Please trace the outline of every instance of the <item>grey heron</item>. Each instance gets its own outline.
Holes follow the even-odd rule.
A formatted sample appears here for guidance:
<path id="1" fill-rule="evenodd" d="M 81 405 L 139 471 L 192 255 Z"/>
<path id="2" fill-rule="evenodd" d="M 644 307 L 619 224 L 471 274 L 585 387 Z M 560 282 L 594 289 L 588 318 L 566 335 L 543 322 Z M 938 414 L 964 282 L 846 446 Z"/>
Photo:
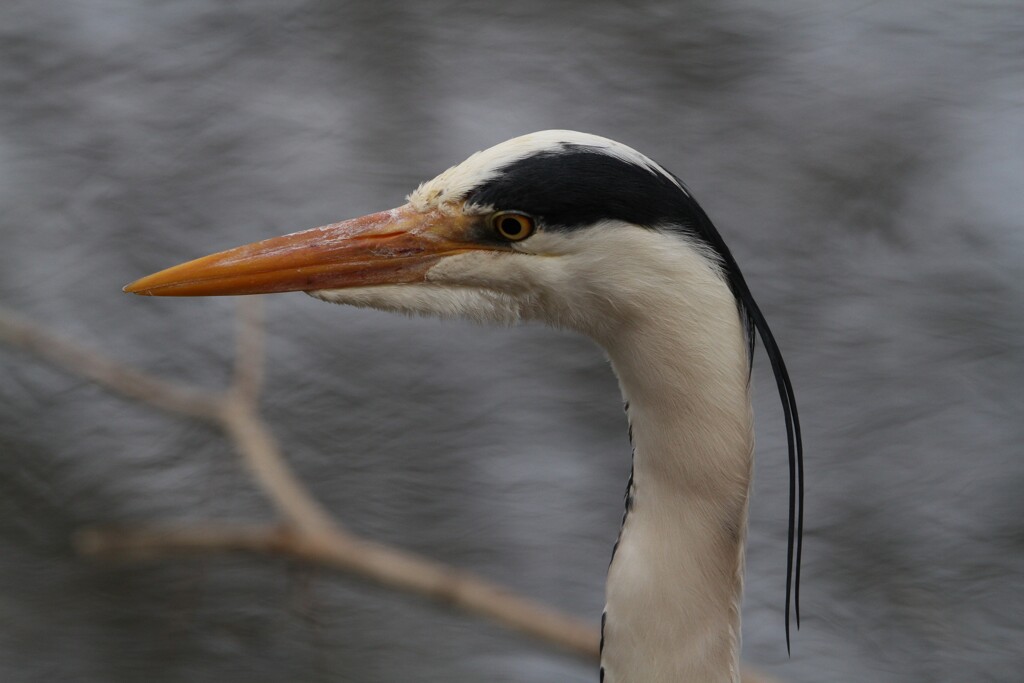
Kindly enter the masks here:
<path id="1" fill-rule="evenodd" d="M 633 468 L 626 492 L 626 510 L 608 571 L 602 628 L 601 679 L 608 682 L 739 681 L 740 604 L 753 451 L 753 423 L 749 384 L 755 336 L 760 335 L 773 368 L 783 409 L 789 448 L 790 483 L 785 622 L 788 649 L 791 604 L 799 620 L 799 581 L 803 509 L 802 443 L 794 393 L 779 347 L 738 266 L 712 222 L 680 180 L 650 158 L 609 138 L 555 129 L 518 137 L 476 154 L 421 185 L 398 208 L 231 249 L 164 270 L 128 285 L 124 290 L 142 295 L 197 296 L 302 291 L 325 301 L 384 310 L 506 324 L 532 320 L 585 334 L 604 348 L 618 378 L 625 403 L 633 451 Z"/>

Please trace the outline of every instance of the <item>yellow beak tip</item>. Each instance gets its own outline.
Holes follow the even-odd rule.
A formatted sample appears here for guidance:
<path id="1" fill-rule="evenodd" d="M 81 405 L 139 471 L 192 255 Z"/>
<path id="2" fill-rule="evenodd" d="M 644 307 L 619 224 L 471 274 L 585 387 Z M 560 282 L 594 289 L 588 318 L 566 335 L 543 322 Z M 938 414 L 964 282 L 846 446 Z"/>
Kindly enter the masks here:
<path id="1" fill-rule="evenodd" d="M 121 290 L 125 293 L 146 296 L 153 296 L 153 290 L 142 285 L 143 281 L 147 278 L 142 278 L 142 279 L 134 281 L 123 286 Z"/>

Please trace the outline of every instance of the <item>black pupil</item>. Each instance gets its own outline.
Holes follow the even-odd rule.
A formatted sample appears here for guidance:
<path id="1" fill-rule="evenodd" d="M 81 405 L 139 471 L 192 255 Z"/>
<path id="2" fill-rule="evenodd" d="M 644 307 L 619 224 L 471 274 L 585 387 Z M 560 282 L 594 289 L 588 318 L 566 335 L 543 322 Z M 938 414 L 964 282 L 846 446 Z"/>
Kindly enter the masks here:
<path id="1" fill-rule="evenodd" d="M 518 236 L 523 232 L 524 228 L 523 224 L 515 218 L 511 217 L 507 217 L 502 219 L 500 223 L 501 231 L 508 236 Z"/>

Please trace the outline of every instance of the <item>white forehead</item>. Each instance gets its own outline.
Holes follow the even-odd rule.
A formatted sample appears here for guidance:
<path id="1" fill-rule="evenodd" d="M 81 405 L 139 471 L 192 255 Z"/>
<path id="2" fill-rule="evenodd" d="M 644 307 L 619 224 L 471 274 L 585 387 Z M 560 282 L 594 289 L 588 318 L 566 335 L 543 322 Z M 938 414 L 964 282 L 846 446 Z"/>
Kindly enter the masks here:
<path id="1" fill-rule="evenodd" d="M 433 179 L 423 183 L 406 198 L 416 209 L 423 210 L 442 207 L 446 204 L 462 197 L 472 189 L 496 176 L 506 166 L 531 155 L 546 152 L 556 152 L 568 145 L 587 147 L 663 175 L 678 184 L 677 180 L 662 167 L 644 155 L 625 145 L 601 136 L 567 130 L 548 130 L 528 134 L 508 140 L 485 150 L 477 152 L 461 163 L 448 169 Z"/>

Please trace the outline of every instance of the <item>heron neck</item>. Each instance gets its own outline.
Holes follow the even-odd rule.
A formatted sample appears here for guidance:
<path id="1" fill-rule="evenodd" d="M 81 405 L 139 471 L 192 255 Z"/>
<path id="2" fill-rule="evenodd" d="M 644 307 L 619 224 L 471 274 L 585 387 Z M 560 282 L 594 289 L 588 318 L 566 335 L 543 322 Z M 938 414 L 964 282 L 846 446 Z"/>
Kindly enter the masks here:
<path id="1" fill-rule="evenodd" d="M 605 623 L 602 636 L 602 666 L 604 683 L 688 681 L 739 681 L 740 606 L 749 485 L 751 477 L 753 438 L 745 338 L 732 295 L 723 283 L 699 300 L 680 301 L 687 288 L 658 288 L 665 300 L 651 302 L 605 344 L 626 401 L 633 448 L 633 472 L 627 499 L 627 511 L 608 575 Z"/>

